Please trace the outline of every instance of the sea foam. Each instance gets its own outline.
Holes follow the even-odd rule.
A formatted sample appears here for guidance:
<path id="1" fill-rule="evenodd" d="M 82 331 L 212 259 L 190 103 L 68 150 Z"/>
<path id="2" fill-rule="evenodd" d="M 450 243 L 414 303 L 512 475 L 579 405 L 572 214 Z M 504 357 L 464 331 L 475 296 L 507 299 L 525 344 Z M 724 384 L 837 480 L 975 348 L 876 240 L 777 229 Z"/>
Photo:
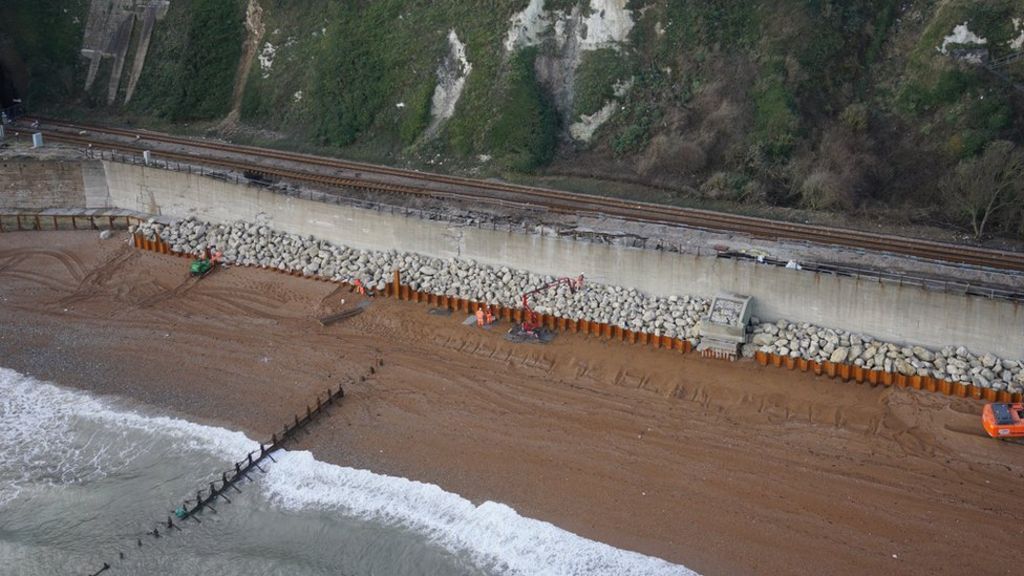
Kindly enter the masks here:
<path id="1" fill-rule="evenodd" d="M 477 506 L 461 496 L 447 492 L 435 485 L 319 462 L 307 451 L 284 454 L 265 478 L 264 490 L 272 500 L 288 509 L 335 509 L 342 513 L 366 519 L 399 525 L 426 535 L 430 540 L 454 553 L 468 553 L 481 568 L 500 574 L 562 575 L 693 575 L 697 574 L 684 567 L 580 537 L 546 522 L 523 517 L 506 505 L 489 501 Z"/>
<path id="2" fill-rule="evenodd" d="M 360 519 L 400 527 L 422 535 L 452 553 L 467 556 L 486 571 L 499 574 L 577 575 L 696 575 L 692 570 L 663 560 L 588 540 L 543 521 L 522 517 L 510 507 L 492 501 L 478 505 L 431 484 L 320 462 L 307 451 L 281 451 L 257 484 L 270 501 L 287 510 L 329 510 Z M 259 448 L 259 444 L 239 432 L 197 424 L 173 417 L 144 414 L 126 407 L 116 400 L 65 389 L 0 367 L 0 451 L 8 465 L 0 469 L 0 507 L 17 496 L 23 475 L 40 473 L 32 470 L 32 463 L 46 463 L 46 474 L 57 479 L 54 483 L 83 481 L 100 478 L 126 464 L 150 442 L 176 442 L 229 462 Z M 101 447 L 73 445 L 67 441 L 69 427 L 76 421 L 94 424 L 134 439 L 114 454 Z M 197 471 L 198 478 L 208 471 Z"/>

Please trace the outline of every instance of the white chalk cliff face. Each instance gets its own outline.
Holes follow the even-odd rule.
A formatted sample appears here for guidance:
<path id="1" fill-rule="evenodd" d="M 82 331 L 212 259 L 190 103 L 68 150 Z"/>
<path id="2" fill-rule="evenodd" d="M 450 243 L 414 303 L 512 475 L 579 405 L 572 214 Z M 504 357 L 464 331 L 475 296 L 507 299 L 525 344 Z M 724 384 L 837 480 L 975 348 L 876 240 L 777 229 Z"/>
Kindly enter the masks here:
<path id="1" fill-rule="evenodd" d="M 433 94 L 430 113 L 432 120 L 425 133 L 426 139 L 436 136 L 444 122 L 453 115 L 459 99 L 465 86 L 466 79 L 473 69 L 467 58 L 465 44 L 460 41 L 454 28 L 448 34 L 449 52 L 438 67 L 437 73 L 438 83 Z"/>
<path id="2" fill-rule="evenodd" d="M 1007 42 L 1007 45 L 1013 50 L 1021 50 L 1024 46 L 1024 18 L 1013 18 L 1012 21 L 1015 32 L 1018 32 L 1018 35 Z"/>
<path id="3" fill-rule="evenodd" d="M 562 10 L 548 11 L 544 9 L 544 0 L 532 0 L 524 10 L 512 16 L 504 44 L 507 52 L 511 53 L 522 48 L 544 44 L 552 48 L 550 53 L 546 51 L 537 59 L 537 78 L 548 87 L 562 116 L 570 117 L 573 108 L 575 75 L 584 52 L 605 48 L 621 48 L 635 24 L 632 12 L 626 8 L 628 0 L 590 0 L 587 16 L 577 5 L 569 13 Z M 585 142 L 590 140 L 597 129 L 613 115 L 617 101 L 608 101 L 599 113 L 584 118 L 570 126 L 569 132 L 574 139 Z"/>
<path id="4" fill-rule="evenodd" d="M 617 46 L 625 42 L 634 25 L 631 11 L 626 9 L 627 0 L 590 0 L 590 14 L 584 22 L 585 28 L 585 37 L 580 39 L 582 50 L 590 50 L 612 46 Z"/>
<path id="5" fill-rule="evenodd" d="M 966 45 L 983 45 L 987 44 L 987 39 L 981 37 L 969 30 L 967 21 L 954 27 L 952 34 L 944 38 L 941 46 L 936 49 L 943 54 L 948 54 L 948 46 L 951 44 Z"/>
<path id="6" fill-rule="evenodd" d="M 539 44 L 549 37 L 552 30 L 559 46 L 571 42 L 583 51 L 609 47 L 616 47 L 624 43 L 635 24 L 632 17 L 632 11 L 626 9 L 627 0 L 590 0 L 588 16 L 584 17 L 578 6 L 568 13 L 561 10 L 550 12 L 544 10 L 544 0 L 531 0 L 529 5 L 522 11 L 512 16 L 509 30 L 506 35 L 505 48 L 510 52 L 520 48 Z"/>
<path id="7" fill-rule="evenodd" d="M 542 36 L 551 27 L 551 19 L 549 15 L 544 9 L 544 0 L 531 0 L 528 6 L 522 11 L 512 16 L 509 30 L 506 36 L 505 45 L 506 51 L 511 52 L 519 48 L 538 44 L 542 40 Z M 565 14 L 560 11 L 555 14 Z"/>

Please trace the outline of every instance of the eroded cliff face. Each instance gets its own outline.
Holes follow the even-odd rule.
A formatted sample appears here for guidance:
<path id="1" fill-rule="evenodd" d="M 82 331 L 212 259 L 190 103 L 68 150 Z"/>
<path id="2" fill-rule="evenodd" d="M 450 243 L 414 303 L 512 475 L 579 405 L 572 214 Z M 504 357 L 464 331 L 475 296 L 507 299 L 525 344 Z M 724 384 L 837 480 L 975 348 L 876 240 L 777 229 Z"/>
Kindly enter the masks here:
<path id="1" fill-rule="evenodd" d="M 9 54 L 21 55 L 32 80 L 34 102 L 78 106 L 107 114 L 201 123 L 237 136 L 311 144 L 377 160 L 439 166 L 482 174 L 547 167 L 548 171 L 644 182 L 706 199 L 829 209 L 860 209 L 868 205 L 939 207 L 935 190 L 966 161 L 981 156 L 992 141 L 1023 142 L 1024 57 L 1024 7 L 1014 0 L 929 2 L 888 0 L 745 2 L 718 0 L 497 0 L 484 7 L 468 0 L 428 3 L 383 0 L 357 5 L 320 0 L 297 3 L 280 0 L 11 0 L 1 9 Z"/>
<path id="2" fill-rule="evenodd" d="M 550 94 L 563 122 L 564 135 L 583 143 L 589 142 L 598 128 L 613 115 L 617 102 L 631 87 L 632 78 L 619 80 L 613 98 L 606 99 L 599 110 L 591 114 L 575 114 L 574 107 L 577 72 L 586 53 L 604 49 L 620 52 L 628 50 L 629 36 L 635 25 L 632 10 L 627 9 L 628 0 L 590 0 L 589 4 L 583 3 L 577 4 L 568 9 L 545 10 L 545 0 L 532 0 L 526 8 L 512 17 L 504 45 L 506 52 L 511 53 L 533 45 L 542 47 L 535 64 L 538 79 Z"/>

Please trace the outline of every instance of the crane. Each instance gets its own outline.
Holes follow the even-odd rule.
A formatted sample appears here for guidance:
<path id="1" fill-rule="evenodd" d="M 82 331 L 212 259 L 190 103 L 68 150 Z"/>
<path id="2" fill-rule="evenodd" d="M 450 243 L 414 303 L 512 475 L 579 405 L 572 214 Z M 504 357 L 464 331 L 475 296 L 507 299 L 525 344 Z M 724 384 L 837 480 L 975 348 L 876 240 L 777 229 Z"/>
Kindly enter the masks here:
<path id="1" fill-rule="evenodd" d="M 515 326 L 509 331 L 509 335 L 521 339 L 531 339 L 540 340 L 541 323 L 538 314 L 530 307 L 529 302 L 530 297 L 537 294 L 544 293 L 553 288 L 564 285 L 573 293 L 582 288 L 584 283 L 584 277 L 582 274 L 575 278 L 563 277 L 558 279 L 543 286 L 524 293 L 521 295 L 524 318 L 521 324 Z"/>

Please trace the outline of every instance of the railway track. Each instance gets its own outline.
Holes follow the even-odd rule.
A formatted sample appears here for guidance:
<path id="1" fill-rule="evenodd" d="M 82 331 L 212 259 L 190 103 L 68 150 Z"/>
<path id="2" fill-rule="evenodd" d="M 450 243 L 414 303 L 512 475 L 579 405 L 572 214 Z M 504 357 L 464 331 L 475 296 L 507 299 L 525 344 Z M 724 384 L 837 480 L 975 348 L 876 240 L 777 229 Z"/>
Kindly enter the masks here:
<path id="1" fill-rule="evenodd" d="M 598 214 L 631 220 L 737 233 L 765 239 L 799 241 L 890 253 L 957 264 L 1024 272 L 1024 254 L 903 237 L 895 237 L 856 230 L 794 223 L 688 208 L 683 208 L 526 186 L 442 175 L 290 152 L 187 138 L 153 132 L 91 126 L 35 117 L 49 139 L 84 146 L 97 146 L 136 154 L 148 149 L 155 156 L 180 162 L 201 163 L 292 180 L 375 191 L 506 206 L 538 208 L 551 212 L 573 214 Z M 155 149 L 148 143 L 182 147 L 181 151 Z M 286 162 L 297 166 L 287 168 L 273 165 L 266 161 Z M 336 171 L 337 175 L 325 174 L 323 170 Z"/>

